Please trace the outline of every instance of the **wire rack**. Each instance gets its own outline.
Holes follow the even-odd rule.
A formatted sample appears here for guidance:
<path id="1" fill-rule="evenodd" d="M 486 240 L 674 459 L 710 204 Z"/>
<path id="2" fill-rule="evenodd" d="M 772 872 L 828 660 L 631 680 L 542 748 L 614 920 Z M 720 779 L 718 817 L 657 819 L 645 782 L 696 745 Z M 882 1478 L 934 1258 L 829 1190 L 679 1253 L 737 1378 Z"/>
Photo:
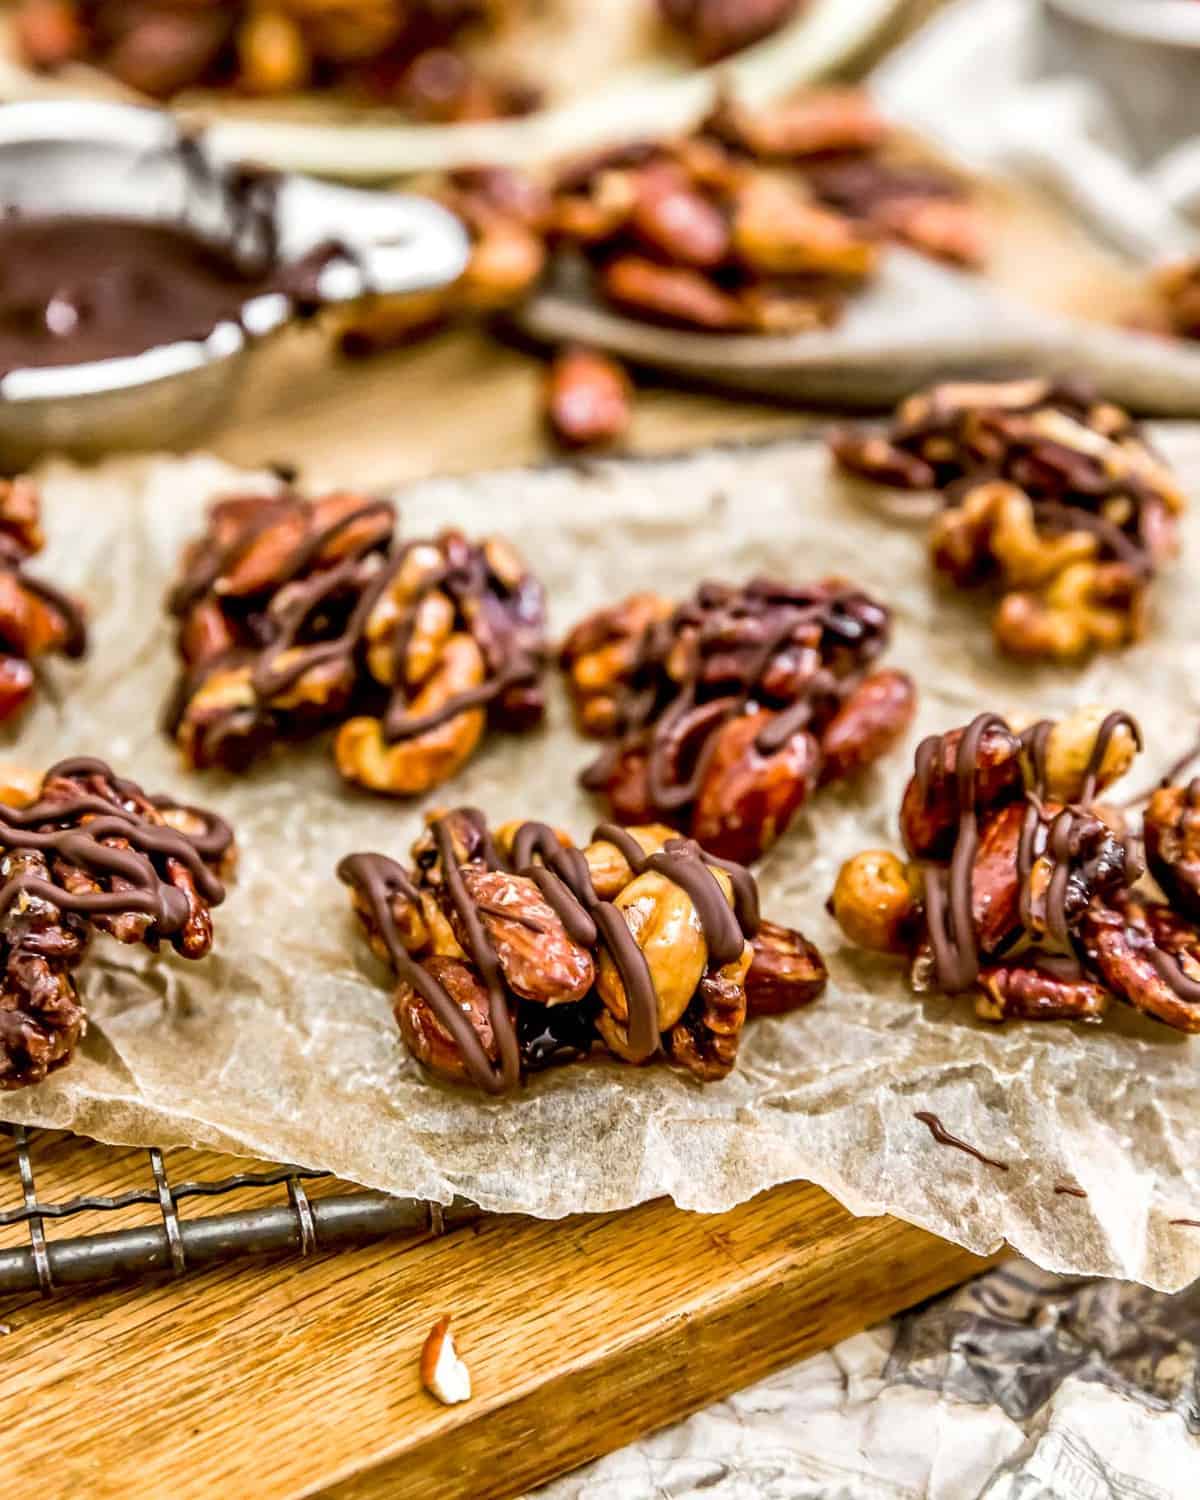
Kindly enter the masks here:
<path id="1" fill-rule="evenodd" d="M 331 1178 L 329 1174 L 288 1166 L 233 1174 L 214 1181 L 171 1181 L 162 1150 L 148 1149 L 149 1184 L 111 1196 L 77 1196 L 57 1203 L 38 1200 L 29 1133 L 24 1126 L 3 1126 L 11 1138 L 22 1199 L 21 1206 L 0 1211 L 0 1226 L 28 1225 L 29 1245 L 0 1250 L 0 1295 L 36 1291 L 47 1297 L 60 1290 L 163 1272 L 176 1276 L 246 1256 L 291 1252 L 306 1257 L 400 1232 L 437 1233 L 477 1216 L 477 1210 L 462 1202 L 444 1210 L 440 1205 L 364 1191 L 313 1198 L 304 1184 Z M 158 1210 L 151 1223 L 65 1238 L 48 1238 L 45 1225 L 90 1213 L 113 1214 L 142 1205 Z M 284 1188 L 287 1200 L 276 1205 L 183 1218 L 177 1205 L 190 1198 L 225 1198 L 245 1189 Z"/>

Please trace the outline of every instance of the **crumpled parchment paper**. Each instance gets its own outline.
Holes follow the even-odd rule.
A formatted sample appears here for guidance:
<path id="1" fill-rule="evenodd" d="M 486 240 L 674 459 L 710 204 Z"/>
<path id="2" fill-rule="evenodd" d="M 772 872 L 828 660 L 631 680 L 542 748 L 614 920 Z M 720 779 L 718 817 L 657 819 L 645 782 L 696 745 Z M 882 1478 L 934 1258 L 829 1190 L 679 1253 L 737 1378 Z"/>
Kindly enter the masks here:
<path id="1" fill-rule="evenodd" d="M 954 1293 L 788 1368 L 663 1432 L 649 1436 L 539 1490 L 535 1500 L 962 1500 L 1189 1500 L 1200 1491 L 1200 1415 L 1195 1400 L 1200 1371 L 1200 1284 L 1171 1297 L 1116 1281 L 1053 1277 L 1020 1261 L 984 1275 Z"/>
<path id="2" fill-rule="evenodd" d="M 521 1094 L 495 1102 L 427 1082 L 408 1058 L 391 1019 L 387 975 L 361 942 L 333 869 L 343 853 L 369 847 L 405 857 L 422 809 L 349 792 L 336 777 L 327 743 L 282 752 L 245 779 L 185 775 L 156 724 L 175 666 L 162 597 L 182 541 L 198 527 L 206 499 L 240 480 L 210 459 L 124 461 L 90 472 L 53 467 L 45 478 L 50 549 L 38 566 L 90 602 L 94 642 L 86 663 L 52 666 L 53 685 L 15 735 L 11 755 L 39 767 L 66 753 L 102 753 L 146 785 L 215 806 L 235 822 L 242 850 L 240 875 L 218 917 L 215 955 L 198 966 L 100 942 L 82 977 L 93 1028 L 75 1064 L 40 1088 L 0 1097 L 0 1116 L 132 1144 L 199 1144 L 327 1169 L 377 1189 L 446 1201 L 457 1191 L 487 1209 L 550 1216 L 618 1208 L 667 1193 L 685 1208 L 719 1212 L 784 1179 L 812 1178 L 861 1215 L 890 1211 L 982 1253 L 1007 1241 L 1049 1269 L 1129 1277 L 1171 1290 L 1200 1275 L 1200 1230 L 1169 1221 L 1200 1216 L 1200 1047 L 1118 1006 L 1100 1028 L 977 1023 L 969 1000 L 914 999 L 899 968 L 846 950 L 823 906 L 841 860 L 861 848 L 895 842 L 896 809 L 917 736 L 957 725 L 985 707 L 1032 716 L 1095 700 L 1139 713 L 1149 742 L 1133 788 L 1151 784 L 1200 727 L 1200 603 L 1186 561 L 1158 587 L 1156 628 L 1142 645 L 1079 671 L 1011 666 L 994 656 L 984 603 L 934 588 L 925 562 L 925 519 L 831 474 L 821 445 L 793 443 L 662 460 L 594 463 L 423 482 L 401 496 L 403 531 L 414 537 L 448 524 L 510 533 L 546 582 L 558 632 L 585 611 L 640 587 L 681 595 L 706 576 L 846 574 L 881 594 L 897 611 L 892 661 L 914 672 L 922 693 L 911 743 L 856 787 L 819 795 L 761 867 L 763 910 L 815 938 L 832 965 L 828 996 L 803 1013 L 750 1026 L 733 1076 L 707 1088 L 671 1070 L 598 1062 L 541 1076 Z M 494 818 L 539 817 L 586 837 L 598 817 L 574 779 L 595 748 L 575 735 L 556 684 L 548 729 L 523 739 L 493 738 L 459 778 L 426 804 L 476 803 Z M 934 1110 L 949 1129 L 1010 1166 L 1003 1172 L 936 1144 L 913 1111 Z M 1186 430 L 1164 445 L 1183 473 L 1200 480 L 1200 430 Z M 1186 523 L 1185 557 L 1200 553 L 1200 509 Z M 1078 1182 L 1087 1199 L 1053 1193 L 1058 1182 Z"/>

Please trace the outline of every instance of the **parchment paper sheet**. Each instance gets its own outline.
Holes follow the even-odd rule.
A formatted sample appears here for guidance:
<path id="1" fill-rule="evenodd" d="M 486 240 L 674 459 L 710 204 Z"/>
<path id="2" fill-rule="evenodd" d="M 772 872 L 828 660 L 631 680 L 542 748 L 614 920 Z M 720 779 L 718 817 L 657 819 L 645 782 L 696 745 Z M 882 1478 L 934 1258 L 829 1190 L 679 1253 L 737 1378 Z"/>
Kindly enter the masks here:
<path id="1" fill-rule="evenodd" d="M 81 592 L 94 612 L 93 650 L 85 664 L 52 668 L 58 702 L 44 696 L 16 736 L 12 756 L 39 767 L 66 753 L 100 752 L 151 787 L 215 805 L 236 823 L 242 850 L 241 874 L 217 920 L 216 954 L 198 967 L 100 943 L 82 979 L 94 1024 L 79 1059 L 45 1086 L 0 1098 L 0 1116 L 134 1144 L 203 1144 L 325 1169 L 380 1189 L 446 1201 L 458 1191 L 487 1208 L 546 1216 L 618 1208 L 666 1193 L 687 1208 L 718 1212 L 784 1179 L 812 1178 L 862 1215 L 890 1211 L 981 1252 L 1007 1241 L 1049 1269 L 1129 1277 L 1174 1290 L 1200 1274 L 1200 1231 L 1167 1221 L 1200 1217 L 1200 1047 L 1119 1007 L 1101 1028 L 981 1024 L 966 1001 L 914 1000 L 897 968 L 844 950 L 823 906 L 841 859 L 863 847 L 895 842 L 895 812 L 917 735 L 959 724 L 984 707 L 1031 715 L 1094 700 L 1136 711 L 1150 742 L 1136 785 L 1150 784 L 1200 726 L 1200 604 L 1192 578 L 1200 544 L 1200 507 L 1187 521 L 1186 562 L 1158 589 L 1157 628 L 1143 645 L 1078 672 L 1006 666 L 993 656 L 984 604 L 934 590 L 925 565 L 924 521 L 888 515 L 876 492 L 833 478 L 820 445 L 794 443 L 651 462 L 606 463 L 423 482 L 402 497 L 404 531 L 416 537 L 444 524 L 511 533 L 546 582 L 559 632 L 582 612 L 639 587 L 683 594 L 705 576 L 740 578 L 768 568 L 801 579 L 839 571 L 880 592 L 897 610 L 894 661 L 917 675 L 923 699 L 912 743 L 856 788 L 819 796 L 761 868 L 764 910 L 813 936 L 830 959 L 832 980 L 826 999 L 796 1016 L 753 1024 L 732 1078 L 705 1088 L 663 1067 L 640 1070 L 603 1062 L 564 1069 L 497 1103 L 427 1083 L 408 1059 L 392 1022 L 385 973 L 359 940 L 333 866 L 346 851 L 371 847 L 403 856 L 420 823 L 420 808 L 352 794 L 339 783 L 326 744 L 281 753 L 246 779 L 184 776 L 155 722 L 173 674 L 171 635 L 160 603 L 181 542 L 198 527 L 206 499 L 239 479 L 209 459 L 127 462 L 89 473 L 55 466 L 47 475 L 48 576 Z M 575 735 L 556 686 L 548 730 L 521 740 L 496 740 L 429 803 L 474 802 L 499 820 L 524 814 L 588 835 L 597 817 L 574 778 L 594 749 Z M 935 1144 L 913 1111 L 935 1110 L 951 1130 L 1011 1165 L 1005 1173 Z M 1185 429 L 1164 444 L 1183 473 L 1200 482 L 1200 429 Z M 1053 1194 L 1062 1180 L 1078 1181 L 1088 1199 Z"/>

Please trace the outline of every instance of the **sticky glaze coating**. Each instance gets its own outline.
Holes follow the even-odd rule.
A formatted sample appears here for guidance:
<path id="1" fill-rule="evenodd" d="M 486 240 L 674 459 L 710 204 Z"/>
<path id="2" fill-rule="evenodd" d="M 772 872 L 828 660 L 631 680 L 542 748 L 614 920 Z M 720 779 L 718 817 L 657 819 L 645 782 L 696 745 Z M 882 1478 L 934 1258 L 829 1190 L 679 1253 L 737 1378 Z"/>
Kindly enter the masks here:
<path id="1" fill-rule="evenodd" d="M 504 576 L 497 570 L 495 541 L 476 544 L 449 530 L 431 542 L 394 542 L 395 511 L 390 501 L 337 493 L 312 502 L 288 492 L 274 497 L 235 497 L 213 506 L 208 533 L 189 549 L 167 606 L 180 622 L 180 650 L 187 664 L 166 715 L 166 726 L 193 765 L 240 769 L 280 739 L 302 737 L 360 714 L 377 719 L 382 748 L 414 740 L 474 709 L 486 709 L 500 727 L 527 727 L 542 714 L 537 682 L 543 665 L 544 600 L 540 586 L 506 547 Z M 480 663 L 478 681 L 419 711 L 411 705 L 421 695 L 408 667 L 424 609 L 432 601 L 452 612 L 445 637 L 470 636 Z M 339 766 L 352 780 L 357 778 L 339 753 Z"/>
<path id="2" fill-rule="evenodd" d="M 68 1061 L 87 1023 L 73 974 L 85 955 L 93 931 L 100 930 L 123 942 L 140 942 L 155 950 L 166 939 L 184 958 L 201 958 L 212 947 L 211 909 L 224 901 L 225 891 L 219 872 L 233 861 L 233 835 L 228 825 L 215 814 L 147 793 L 96 758 L 78 757 L 59 762 L 46 773 L 37 799 L 23 807 L 0 805 L 0 963 L 0 1088 L 16 1088 L 35 1083 Z"/>
<path id="3" fill-rule="evenodd" d="M 521 1042 L 521 1023 L 531 1011 L 552 1035 L 558 1015 L 568 1016 L 573 1032 L 572 1057 L 588 1052 L 596 1035 L 590 1026 L 578 1027 L 579 1005 L 538 1004 L 518 992 L 489 932 L 486 917 L 528 928 L 532 951 L 562 942 L 574 945 L 581 959 L 607 954 L 620 978 L 627 1006 L 625 1059 L 632 1062 L 648 1062 L 664 1049 L 658 992 L 651 966 L 619 903 L 598 891 L 589 858 L 596 845 L 608 845 L 627 866 L 624 889 L 645 874 L 662 876 L 690 900 L 704 943 L 704 968 L 693 1006 L 707 979 L 748 956 L 745 949 L 760 933 L 757 886 L 748 870 L 704 854 L 695 842 L 661 829 L 662 845 L 647 852 L 642 840 L 615 824 L 598 825 L 589 852 L 567 843 L 546 823 L 527 822 L 508 830 L 505 854 L 478 810 L 462 809 L 433 819 L 424 845 L 418 844 L 418 868 L 410 873 L 384 854 L 364 853 L 349 856 L 338 865 L 338 877 L 351 888 L 363 923 L 403 983 L 425 1002 L 453 1043 L 470 1080 L 488 1095 L 509 1092 L 520 1082 L 527 1065 Z M 433 890 L 450 921 L 467 964 L 487 989 L 493 1057 L 459 999 L 432 972 L 411 936 L 403 934 L 396 914 L 403 908 L 407 924 Z M 792 1008 L 816 998 L 825 980 L 819 956 L 798 934 L 786 933 L 791 953 L 809 967 L 803 980 L 793 975 Z M 502 906 L 490 906 L 471 895 L 480 871 L 504 872 L 517 878 Z M 580 998 L 584 1015 L 593 1016 L 601 1004 L 590 992 Z M 775 952 L 783 929 L 770 929 Z M 699 1024 L 690 1007 L 682 1022 Z M 523 884 L 527 893 L 524 914 L 519 903 Z M 745 986 L 744 969 L 734 983 Z M 728 881 L 728 895 L 717 875 Z"/>
<path id="4" fill-rule="evenodd" d="M 815 784 L 855 772 L 885 751 L 909 723 L 916 699 L 910 680 L 902 673 L 867 673 L 890 639 L 890 612 L 866 593 L 839 579 L 807 587 L 758 577 L 742 587 L 706 581 L 691 600 L 671 609 L 643 595 L 582 621 L 561 651 L 583 727 L 613 741 L 581 776 L 583 786 L 606 797 L 622 822 L 659 818 L 685 827 L 713 851 L 746 862 L 761 853 L 782 831 Z M 597 693 L 595 664 L 619 650 L 625 655 Z M 641 800 L 629 817 L 623 785 L 636 769 Z M 753 723 L 743 744 L 737 720 Z"/>
<path id="5" fill-rule="evenodd" d="M 1040 721 L 1017 734 L 999 714 L 982 713 L 963 728 L 923 740 L 901 807 L 901 831 L 911 862 L 906 866 L 888 851 L 866 851 L 843 866 L 830 904 L 848 938 L 876 951 L 910 954 L 914 988 L 953 994 L 975 992 L 977 1013 L 987 1020 L 1099 1020 L 1114 998 L 1177 1030 L 1200 1034 L 1200 938 L 1196 893 L 1200 885 L 1200 782 L 1160 786 L 1150 797 L 1139 836 L 1130 813 L 1144 798 L 1113 805 L 1100 799 L 1106 788 L 1125 774 L 1143 743 L 1137 723 L 1127 712 L 1081 706 L 1061 721 Z"/>

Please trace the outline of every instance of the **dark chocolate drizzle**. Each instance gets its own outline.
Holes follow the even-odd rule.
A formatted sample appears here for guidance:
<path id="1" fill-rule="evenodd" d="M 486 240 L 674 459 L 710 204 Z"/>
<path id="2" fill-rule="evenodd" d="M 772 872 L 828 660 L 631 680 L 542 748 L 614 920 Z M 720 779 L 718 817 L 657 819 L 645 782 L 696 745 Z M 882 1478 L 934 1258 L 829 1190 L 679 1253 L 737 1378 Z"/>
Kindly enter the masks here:
<path id="1" fill-rule="evenodd" d="M 442 566 L 423 578 L 395 628 L 390 646 L 392 690 L 381 720 L 385 742 L 395 743 L 422 735 L 470 709 L 487 707 L 507 691 L 536 682 L 542 669 L 542 654 L 506 609 L 487 610 L 496 586 L 483 550 L 450 531 L 433 543 L 443 554 Z M 372 526 L 328 568 L 314 568 L 324 551 L 346 532 L 372 519 L 394 518 L 394 505 L 389 500 L 364 500 L 361 506 L 308 533 L 273 573 L 268 640 L 255 652 L 250 682 L 260 707 L 284 694 L 316 667 L 342 667 L 349 677 L 366 647 L 366 633 L 373 612 L 416 548 L 432 544 L 411 540 L 382 557 L 390 539 Z M 454 695 L 434 711 L 419 715 L 409 712 L 403 668 L 424 600 L 435 590 L 442 590 L 481 645 L 488 674 L 481 685 Z M 221 545 L 207 537 L 187 561 L 183 575 L 168 596 L 168 608 L 181 619 L 206 596 L 266 531 L 309 503 L 288 492 L 246 519 L 235 535 Z M 332 639 L 303 642 L 309 624 L 332 597 L 358 595 L 342 631 Z M 183 675 L 165 717 L 167 732 L 176 733 L 191 697 L 219 662 L 208 658 Z M 512 601 L 513 610 L 532 616 L 540 610 L 540 590 L 527 575 L 523 583 L 529 597 Z M 210 743 L 220 741 L 220 727 L 208 731 Z M 230 725 L 243 710 L 229 710 Z"/>
<path id="2" fill-rule="evenodd" d="M 6 912 L 25 897 L 38 897 L 68 912 L 86 915 L 138 912 L 150 916 L 163 936 L 181 931 L 189 919 L 190 907 L 185 892 L 161 879 L 152 858 L 178 863 L 189 871 L 198 893 L 210 907 L 224 901 L 225 889 L 213 868 L 232 846 L 232 830 L 217 816 L 159 796 L 147 797 L 135 783 L 117 776 L 103 760 L 78 757 L 56 763 L 44 776 L 45 787 L 62 780 L 80 781 L 96 788 L 68 798 L 45 797 L 24 808 L 0 807 L 0 846 L 7 852 L 26 850 L 59 857 L 90 874 L 120 882 L 115 890 L 72 891 L 27 871 L 9 878 L 0 889 L 0 912 Z M 201 831 L 194 837 L 173 827 L 153 823 L 138 810 L 138 802 L 148 802 L 165 813 L 177 810 L 200 823 Z M 125 847 L 114 847 L 105 840 L 120 840 Z"/>
<path id="3" fill-rule="evenodd" d="M 916 1111 L 913 1117 L 928 1127 L 933 1138 L 937 1143 L 960 1151 L 987 1165 L 1006 1172 L 1010 1169 L 1009 1163 L 987 1156 L 976 1147 L 948 1132 L 937 1115 L 928 1111 Z"/>
<path id="4" fill-rule="evenodd" d="M 1130 714 L 1118 711 L 1108 714 L 1099 727 L 1084 774 L 1078 802 L 1051 814 L 1046 805 L 1046 754 L 1053 723 L 1043 720 L 1016 736 L 1002 717 L 987 712 L 978 716 L 964 729 L 957 747 L 955 765 L 958 823 L 954 847 L 948 866 L 926 864 L 925 879 L 927 928 L 938 985 L 948 995 L 970 990 L 978 981 L 980 964 L 973 912 L 973 872 L 979 844 L 977 768 L 984 738 L 993 732 L 1008 736 L 1029 767 L 1024 794 L 1026 806 L 1018 849 L 1019 913 L 1025 939 L 1032 941 L 1032 875 L 1039 859 L 1050 866 L 1045 899 L 1045 936 L 1037 941 L 1048 950 L 1042 964 L 1051 963 L 1064 978 L 1082 974 L 1074 949 L 1069 901 L 1072 876 L 1084 858 L 1086 841 L 1098 825 L 1092 810 L 1100 770 L 1116 731 L 1127 727 L 1141 749 L 1141 730 Z M 945 752 L 942 736 L 931 736 L 918 747 L 915 765 L 916 783 L 926 795 Z M 1141 873 L 1136 854 L 1130 849 L 1130 881 Z M 1181 984 L 1192 984 L 1180 973 Z"/>
<path id="5" fill-rule="evenodd" d="M 1054 1185 L 1053 1191 L 1056 1196 L 1068 1196 L 1080 1199 L 1088 1199 L 1088 1192 L 1076 1184 L 1070 1183 L 1058 1183 Z"/>
<path id="6" fill-rule="evenodd" d="M 364 898 L 397 975 L 421 996 L 454 1039 L 471 1079 L 486 1093 L 496 1095 L 512 1090 L 520 1081 L 521 1063 L 516 1029 L 509 1008 L 509 994 L 494 949 L 460 872 L 448 816 L 433 821 L 432 837 L 441 864 L 447 897 L 461 923 L 464 948 L 489 992 L 492 1031 L 499 1059 L 494 1064 L 475 1030 L 443 986 L 406 951 L 391 910 L 397 894 L 418 905 L 421 894 L 411 877 L 395 861 L 376 853 L 351 854 L 339 863 L 337 876 Z M 475 809 L 465 809 L 456 815 L 470 824 L 479 844 L 475 857 L 485 868 L 510 872 L 532 880 L 574 943 L 587 948 L 603 945 L 611 957 L 624 986 L 628 1002 L 628 1037 L 632 1061 L 646 1061 L 659 1050 L 657 995 L 648 965 L 619 908 L 598 896 L 582 849 L 563 846 L 554 830 L 544 822 L 525 822 L 515 833 L 510 861 L 503 859 L 487 832 L 486 819 Z M 707 946 L 709 966 L 717 969 L 736 960 L 759 926 L 757 885 L 744 867 L 705 856 L 692 839 L 670 839 L 661 851 L 647 855 L 632 834 L 614 824 L 600 824 L 592 839 L 615 844 L 636 875 L 653 870 L 682 887 L 693 901 Z M 734 902 L 730 905 L 710 865 L 728 873 Z"/>
<path id="7" fill-rule="evenodd" d="M 859 684 L 867 667 L 886 646 L 890 629 L 890 612 L 860 591 L 838 581 L 807 588 L 759 577 L 740 589 L 709 580 L 666 620 L 646 627 L 631 671 L 618 692 L 614 741 L 580 777 L 587 789 L 602 790 L 629 747 L 648 751 L 648 784 L 653 805 L 666 817 L 696 800 L 723 725 L 736 716 L 763 707 L 777 710 L 756 738 L 755 749 L 766 757 L 778 752 L 824 708 L 828 714 Z M 782 701 L 768 691 L 765 678 L 780 654 L 790 648 L 809 657 L 808 670 Z M 830 664 L 835 652 L 851 658 L 839 671 Z"/>

